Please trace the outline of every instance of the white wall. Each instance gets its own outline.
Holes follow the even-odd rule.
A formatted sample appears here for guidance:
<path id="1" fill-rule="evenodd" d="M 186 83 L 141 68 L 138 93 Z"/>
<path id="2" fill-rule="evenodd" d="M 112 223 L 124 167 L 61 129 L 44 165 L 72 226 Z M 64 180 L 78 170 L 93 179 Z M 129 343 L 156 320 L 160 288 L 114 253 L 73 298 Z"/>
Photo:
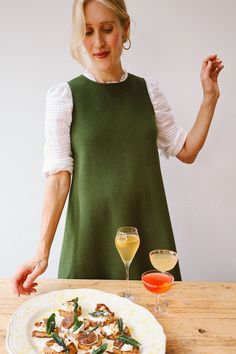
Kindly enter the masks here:
<path id="1" fill-rule="evenodd" d="M 127 6 L 132 19 L 132 48 L 123 55 L 123 63 L 129 72 L 142 76 L 151 76 L 159 81 L 160 86 L 166 95 L 178 122 L 188 131 L 192 126 L 202 99 L 202 91 L 199 77 L 201 62 L 207 54 L 216 53 L 224 60 L 225 68 L 220 78 L 221 96 L 207 142 L 194 165 L 186 165 L 173 158 L 161 161 L 167 196 L 184 279 L 185 280 L 236 281 L 235 224 L 236 177 L 234 152 L 236 148 L 235 89 L 235 42 L 236 24 L 235 19 L 236 5 L 234 0 L 226 0 L 223 6 L 221 0 L 178 0 L 127 0 Z M 0 111 L 1 122 L 0 137 L 1 164 L 0 203 L 1 226 L 0 231 L 0 277 L 11 277 L 15 271 L 17 266 L 33 255 L 39 237 L 41 209 L 44 179 L 41 172 L 43 157 L 45 100 L 46 91 L 51 85 L 71 79 L 82 72 L 82 68 L 70 58 L 68 46 L 70 34 L 71 0 L 43 0 L 39 1 L 25 0 L 12 2 L 0 0 L 0 31 L 1 55 L 0 76 L 1 80 L 0 93 L 1 100 Z M 64 214 L 56 235 L 51 254 L 49 268 L 43 277 L 56 277 L 64 223 Z"/>

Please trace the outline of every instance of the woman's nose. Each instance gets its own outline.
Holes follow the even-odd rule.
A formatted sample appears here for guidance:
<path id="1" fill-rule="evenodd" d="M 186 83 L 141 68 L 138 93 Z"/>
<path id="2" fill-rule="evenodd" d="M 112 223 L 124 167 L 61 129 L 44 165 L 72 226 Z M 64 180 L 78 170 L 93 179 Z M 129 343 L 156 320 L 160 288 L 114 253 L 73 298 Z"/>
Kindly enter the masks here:
<path id="1" fill-rule="evenodd" d="M 102 34 L 101 33 L 97 33 L 95 36 L 95 44 L 97 48 L 98 46 L 98 48 L 103 46 L 105 42 L 105 40 Z"/>

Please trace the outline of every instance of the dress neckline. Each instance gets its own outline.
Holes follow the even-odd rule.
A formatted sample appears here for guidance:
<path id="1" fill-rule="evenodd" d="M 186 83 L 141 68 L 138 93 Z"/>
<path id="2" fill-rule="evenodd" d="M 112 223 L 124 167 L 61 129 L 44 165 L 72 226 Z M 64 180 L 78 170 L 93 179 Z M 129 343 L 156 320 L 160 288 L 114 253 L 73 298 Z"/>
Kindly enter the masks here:
<path id="1" fill-rule="evenodd" d="M 91 72 L 90 73 L 86 67 L 82 75 L 87 79 L 92 82 L 96 83 L 98 85 L 115 85 L 120 84 L 127 80 L 129 74 L 125 68 L 124 71 L 124 72 L 120 80 L 118 81 L 113 81 L 101 82 L 97 82 L 95 78 Z"/>

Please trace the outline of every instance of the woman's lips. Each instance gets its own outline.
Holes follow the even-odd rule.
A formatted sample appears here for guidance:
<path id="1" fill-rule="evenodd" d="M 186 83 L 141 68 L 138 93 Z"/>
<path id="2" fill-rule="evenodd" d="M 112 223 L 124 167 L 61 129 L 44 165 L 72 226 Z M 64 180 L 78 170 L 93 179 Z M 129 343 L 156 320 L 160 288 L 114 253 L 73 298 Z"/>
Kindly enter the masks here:
<path id="1" fill-rule="evenodd" d="M 99 58 L 104 58 L 108 56 L 110 52 L 99 52 L 101 53 L 96 53 L 95 56 Z"/>

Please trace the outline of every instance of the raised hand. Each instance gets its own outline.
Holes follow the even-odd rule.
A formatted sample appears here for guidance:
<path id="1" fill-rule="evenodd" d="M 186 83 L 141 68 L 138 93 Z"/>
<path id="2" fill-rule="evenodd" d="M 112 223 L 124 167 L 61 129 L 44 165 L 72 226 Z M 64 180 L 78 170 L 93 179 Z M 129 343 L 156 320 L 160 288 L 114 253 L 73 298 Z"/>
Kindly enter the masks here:
<path id="1" fill-rule="evenodd" d="M 204 97 L 208 97 L 217 99 L 220 95 L 220 92 L 218 82 L 218 77 L 221 71 L 224 67 L 222 61 L 217 57 L 217 53 L 209 56 L 203 61 L 201 69 L 201 76 L 200 74 L 204 95 Z"/>

